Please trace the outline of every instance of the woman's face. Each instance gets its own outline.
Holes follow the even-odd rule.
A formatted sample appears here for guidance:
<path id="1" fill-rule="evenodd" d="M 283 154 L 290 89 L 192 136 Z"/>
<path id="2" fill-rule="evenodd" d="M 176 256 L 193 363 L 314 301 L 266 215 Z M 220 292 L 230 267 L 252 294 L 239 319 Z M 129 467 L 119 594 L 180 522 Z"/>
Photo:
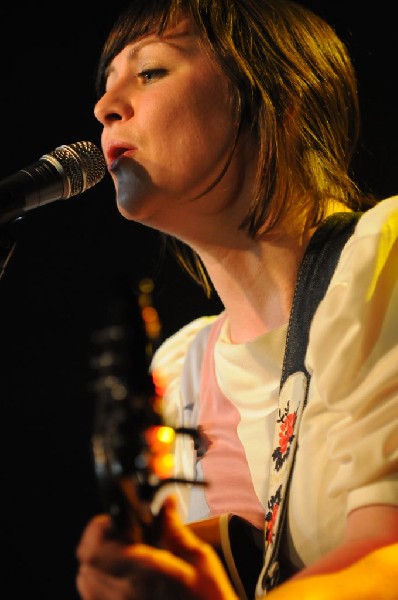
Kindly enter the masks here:
<path id="1" fill-rule="evenodd" d="M 204 50 L 189 20 L 184 18 L 176 27 L 168 29 L 163 36 L 149 35 L 125 47 L 112 61 L 107 78 L 106 92 L 95 107 L 95 116 L 103 124 L 102 145 L 108 167 L 116 188 L 119 211 L 125 216 L 178 236 L 193 220 L 210 213 L 218 213 L 226 206 L 240 182 L 241 161 L 233 159 L 226 173 L 211 192 L 205 193 L 221 174 L 233 148 L 236 136 L 236 116 L 226 76 Z"/>

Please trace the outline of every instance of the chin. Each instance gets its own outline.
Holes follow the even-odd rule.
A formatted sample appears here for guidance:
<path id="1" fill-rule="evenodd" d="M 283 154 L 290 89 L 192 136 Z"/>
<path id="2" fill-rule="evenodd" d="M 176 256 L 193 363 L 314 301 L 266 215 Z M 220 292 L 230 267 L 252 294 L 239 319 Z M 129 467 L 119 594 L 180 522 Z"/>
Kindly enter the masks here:
<path id="1" fill-rule="evenodd" d="M 137 181 L 125 183 L 122 186 L 118 180 L 118 184 L 116 187 L 116 197 L 117 207 L 122 216 L 130 220 L 141 220 L 144 216 L 146 209 L 150 204 L 150 198 L 147 190 L 145 190 L 143 185 L 137 185 Z"/>
<path id="2" fill-rule="evenodd" d="M 145 203 L 141 202 L 136 198 L 130 198 L 120 197 L 120 195 L 117 195 L 117 207 L 120 214 L 125 218 L 129 220 L 139 221 L 143 221 L 145 218 L 145 214 L 143 208 Z"/>
<path id="3" fill-rule="evenodd" d="M 133 220 L 137 219 L 142 211 L 142 208 L 150 203 L 150 197 L 153 186 L 149 175 L 145 169 L 136 163 L 130 160 L 124 160 L 119 163 L 118 167 L 113 173 L 115 181 L 116 197 L 119 212 L 126 218 Z"/>

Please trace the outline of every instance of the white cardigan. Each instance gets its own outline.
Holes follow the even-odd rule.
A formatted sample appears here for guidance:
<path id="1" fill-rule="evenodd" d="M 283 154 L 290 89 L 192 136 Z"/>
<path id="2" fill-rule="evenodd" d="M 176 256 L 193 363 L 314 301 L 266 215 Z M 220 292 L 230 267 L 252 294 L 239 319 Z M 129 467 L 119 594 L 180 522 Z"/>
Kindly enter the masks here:
<path id="1" fill-rule="evenodd" d="M 398 504 L 398 196 L 383 201 L 363 215 L 344 249 L 328 290 L 313 319 L 306 361 L 311 378 L 308 402 L 301 422 L 295 466 L 290 489 L 288 520 L 288 539 L 290 560 L 298 567 L 311 563 L 341 542 L 347 513 L 355 508 L 375 503 Z M 222 392 L 238 408 L 241 418 L 237 431 L 244 448 L 256 493 L 265 510 L 268 485 L 268 474 L 286 332 L 286 325 L 245 344 L 231 344 L 226 321 L 215 347 L 215 365 L 217 380 Z M 194 427 L 199 403 L 201 360 L 209 328 L 216 316 L 207 316 L 194 320 L 163 343 L 154 356 L 152 367 L 162 373 L 168 383 L 163 400 L 165 419 L 175 427 L 187 418 L 186 406 L 192 404 L 195 410 L 189 411 Z M 192 478 L 196 461 L 191 441 L 184 435 L 176 444 L 175 467 L 177 474 Z M 184 520 L 203 518 L 205 513 L 197 513 L 189 506 L 192 489 L 187 485 L 176 490 Z M 225 490 L 225 508 L 228 513 L 228 490 Z"/>

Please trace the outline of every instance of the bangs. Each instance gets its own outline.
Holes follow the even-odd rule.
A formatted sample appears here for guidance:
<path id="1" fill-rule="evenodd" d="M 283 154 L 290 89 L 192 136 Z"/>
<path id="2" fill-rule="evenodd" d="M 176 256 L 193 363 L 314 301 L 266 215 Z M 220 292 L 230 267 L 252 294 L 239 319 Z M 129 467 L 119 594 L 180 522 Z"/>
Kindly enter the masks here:
<path id="1" fill-rule="evenodd" d="M 167 29 L 170 24 L 176 24 L 182 13 L 188 13 L 187 2 L 183 0 L 136 0 L 129 4 L 125 11 L 117 18 L 106 41 L 102 50 L 98 64 L 95 84 L 97 96 L 102 96 L 105 90 L 107 70 L 114 57 L 120 53 L 126 45 L 130 44 L 142 37 L 151 34 L 161 35 Z"/>

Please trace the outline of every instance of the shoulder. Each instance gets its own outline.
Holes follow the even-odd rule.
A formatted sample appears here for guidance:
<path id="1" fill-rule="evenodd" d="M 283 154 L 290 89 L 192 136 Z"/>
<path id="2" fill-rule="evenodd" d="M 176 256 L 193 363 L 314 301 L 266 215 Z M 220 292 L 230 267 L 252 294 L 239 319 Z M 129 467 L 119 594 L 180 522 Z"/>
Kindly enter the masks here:
<path id="1" fill-rule="evenodd" d="M 398 358 L 398 331 L 396 325 L 398 310 L 398 196 L 385 199 L 368 211 L 360 218 L 355 231 L 344 247 L 329 287 L 315 314 L 311 327 L 307 357 L 309 365 L 317 379 L 319 390 L 330 390 L 334 399 L 329 399 L 335 406 L 339 399 L 346 399 L 348 395 L 359 398 L 358 387 L 371 376 L 373 383 L 373 399 L 377 398 L 374 388 L 376 382 L 387 386 L 396 376 L 396 362 Z M 365 407 L 364 399 L 361 406 Z"/>
<path id="2" fill-rule="evenodd" d="M 164 341 L 154 354 L 151 364 L 151 370 L 155 380 L 160 381 L 163 388 L 164 407 L 166 412 L 164 417 L 174 420 L 176 411 L 178 412 L 180 405 L 180 395 L 181 381 L 186 363 L 189 359 L 190 368 L 197 373 L 199 379 L 201 360 L 206 343 L 209 330 L 211 326 L 218 317 L 218 315 L 211 316 L 203 316 L 193 320 Z"/>
<path id="3" fill-rule="evenodd" d="M 373 248 L 377 248 L 380 243 L 389 242 L 388 247 L 390 250 L 392 244 L 398 239 L 398 196 L 394 196 L 380 201 L 372 208 L 365 212 L 358 221 L 355 231 L 350 241 L 354 244 L 366 241 L 368 243 L 373 241 Z"/>
<path id="4" fill-rule="evenodd" d="M 212 323 L 217 319 L 217 315 L 211 316 L 200 316 L 184 326 L 171 336 L 164 341 L 162 343 L 154 354 L 152 362 L 152 368 L 157 369 L 162 369 L 171 362 L 179 362 L 184 359 L 189 347 L 195 340 L 197 344 L 201 339 L 205 337 L 208 330 Z"/>
<path id="5" fill-rule="evenodd" d="M 383 229 L 386 224 L 396 229 L 398 228 L 398 195 L 396 195 L 379 201 L 375 206 L 363 213 L 362 218 L 358 221 L 357 232 L 360 234 L 374 234 Z"/>
<path id="6" fill-rule="evenodd" d="M 364 213 L 358 221 L 354 232 L 344 247 L 329 288 L 328 294 L 341 285 L 353 283 L 366 294 L 364 287 L 368 286 L 368 293 L 372 293 L 380 279 L 380 275 L 385 267 L 398 253 L 398 195 L 383 200 Z M 362 295 L 361 301 L 365 299 Z"/>
<path id="7" fill-rule="evenodd" d="M 396 320 L 398 312 L 398 195 L 382 201 L 365 213 L 359 220 L 355 231 L 344 247 L 329 287 L 315 314 L 310 331 L 310 342 L 308 357 L 314 369 L 318 369 L 318 373 L 329 373 L 333 365 L 335 393 L 344 383 L 356 386 L 360 367 L 365 367 L 365 373 L 380 364 L 380 357 L 389 355 L 391 349 L 397 345 L 398 331 L 396 327 Z"/>

